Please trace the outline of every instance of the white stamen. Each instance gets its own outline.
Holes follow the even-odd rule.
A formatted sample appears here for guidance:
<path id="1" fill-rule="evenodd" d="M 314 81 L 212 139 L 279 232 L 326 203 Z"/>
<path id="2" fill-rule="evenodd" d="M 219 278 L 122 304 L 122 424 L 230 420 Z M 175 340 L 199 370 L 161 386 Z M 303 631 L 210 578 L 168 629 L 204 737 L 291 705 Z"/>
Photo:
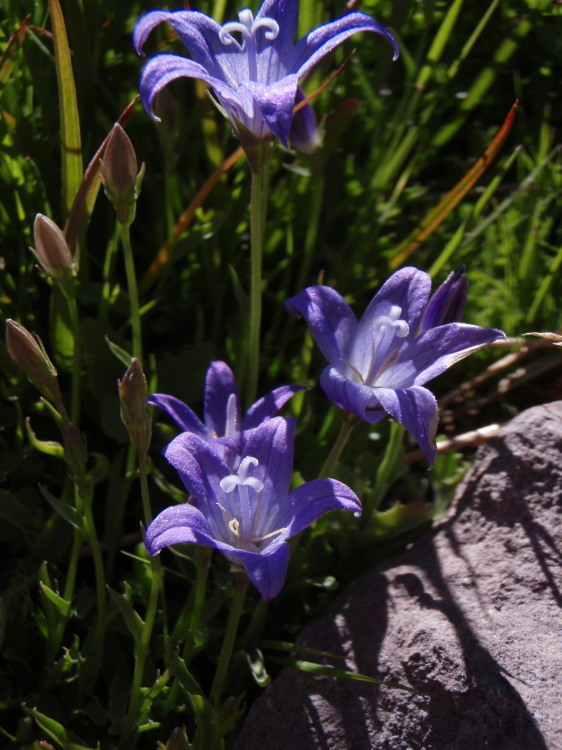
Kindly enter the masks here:
<path id="1" fill-rule="evenodd" d="M 238 486 L 249 486 L 258 493 L 262 491 L 264 484 L 261 480 L 255 477 L 248 477 L 248 471 L 250 466 L 259 466 L 259 461 L 254 457 L 250 456 L 246 456 L 241 461 L 236 474 L 227 475 L 221 479 L 219 484 L 221 489 L 226 493 L 230 493 Z"/>
<path id="2" fill-rule="evenodd" d="M 239 32 L 242 36 L 242 40 L 250 40 L 255 39 L 256 33 L 259 28 L 265 28 L 265 38 L 268 40 L 273 40 L 279 35 L 279 25 L 274 19 L 266 17 L 254 21 L 252 12 L 248 9 L 243 9 L 239 14 L 239 22 L 229 22 L 223 25 L 219 34 L 219 39 L 224 46 L 236 43 L 241 50 L 242 48 L 241 44 L 234 38 L 233 33 Z"/>
<path id="3" fill-rule="evenodd" d="M 238 409 L 236 396 L 234 393 L 229 396 L 227 403 L 226 413 L 225 436 L 230 436 L 236 431 L 238 420 Z"/>
<path id="4" fill-rule="evenodd" d="M 382 333 L 386 333 L 389 328 L 395 329 L 392 332 L 399 338 L 406 338 L 409 334 L 409 326 L 406 320 L 399 319 L 402 311 L 400 307 L 394 304 L 390 309 L 388 316 L 383 315 L 378 317 L 375 321 L 374 326 L 376 331 Z"/>

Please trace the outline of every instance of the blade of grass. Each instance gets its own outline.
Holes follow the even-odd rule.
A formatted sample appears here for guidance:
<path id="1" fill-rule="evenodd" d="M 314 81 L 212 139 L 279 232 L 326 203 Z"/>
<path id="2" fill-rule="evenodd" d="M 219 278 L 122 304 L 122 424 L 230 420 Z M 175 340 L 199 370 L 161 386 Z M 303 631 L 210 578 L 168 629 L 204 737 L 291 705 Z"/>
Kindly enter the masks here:
<path id="1" fill-rule="evenodd" d="M 14 62 L 14 55 L 21 47 L 26 36 L 27 28 L 31 16 L 29 13 L 10 39 L 0 59 L 0 86 L 3 86 L 8 81 Z"/>
<path id="2" fill-rule="evenodd" d="M 62 191 L 63 211 L 65 217 L 69 213 L 82 180 L 83 167 L 82 160 L 80 125 L 75 84 L 72 66 L 71 56 L 65 24 L 59 0 L 48 0 L 52 26 L 58 87 L 61 134 Z"/>
<path id="3" fill-rule="evenodd" d="M 514 120 L 518 102 L 516 101 L 507 116 L 502 126 L 483 155 L 457 184 L 442 200 L 435 208 L 430 211 L 422 221 L 398 247 L 390 262 L 390 267 L 394 269 L 400 266 L 444 220 L 447 216 L 460 202 L 490 165 L 508 136 Z"/>

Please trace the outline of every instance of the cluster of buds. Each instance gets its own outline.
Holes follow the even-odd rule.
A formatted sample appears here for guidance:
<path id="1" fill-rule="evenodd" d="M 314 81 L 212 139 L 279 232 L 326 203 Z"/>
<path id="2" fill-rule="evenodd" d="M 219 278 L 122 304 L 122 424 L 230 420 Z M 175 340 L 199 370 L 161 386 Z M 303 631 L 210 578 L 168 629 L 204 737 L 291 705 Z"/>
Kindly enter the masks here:
<path id="1" fill-rule="evenodd" d="M 145 168 L 144 162 L 139 172 L 135 150 L 129 138 L 121 126 L 116 122 L 110 134 L 101 163 L 101 178 L 104 185 L 105 193 L 115 208 L 117 219 L 121 225 L 128 226 L 133 222 L 136 210 L 136 201 L 139 195 Z"/>
<path id="2" fill-rule="evenodd" d="M 134 357 L 131 364 L 125 373 L 122 380 L 118 380 L 118 386 L 121 410 L 121 418 L 128 432 L 130 440 L 141 455 L 146 455 L 149 449 L 151 438 L 151 418 L 148 412 L 148 391 L 147 382 L 140 361 Z"/>

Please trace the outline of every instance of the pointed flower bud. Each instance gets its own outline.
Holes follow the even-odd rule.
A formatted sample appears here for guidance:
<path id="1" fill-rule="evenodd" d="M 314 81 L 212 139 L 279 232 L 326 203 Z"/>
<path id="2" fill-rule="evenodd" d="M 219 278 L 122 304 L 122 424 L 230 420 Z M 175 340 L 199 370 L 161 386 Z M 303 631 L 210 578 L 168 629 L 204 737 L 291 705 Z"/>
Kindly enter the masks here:
<path id="1" fill-rule="evenodd" d="M 176 727 L 173 731 L 168 740 L 165 747 L 165 750 L 189 750 L 190 745 L 188 739 L 185 728 Z"/>
<path id="2" fill-rule="evenodd" d="M 134 357 L 122 380 L 118 382 L 121 410 L 121 418 L 127 430 L 132 443 L 140 453 L 146 454 L 150 446 L 152 421 L 148 411 L 148 391 L 146 379 L 139 360 Z"/>
<path id="3" fill-rule="evenodd" d="M 420 326 L 420 333 L 445 324 L 460 321 L 462 317 L 466 303 L 468 284 L 468 279 L 463 266 L 455 272 L 451 272 L 447 278 L 434 293 L 429 301 Z"/>
<path id="4" fill-rule="evenodd" d="M 6 325 L 6 342 L 9 353 L 16 363 L 23 369 L 31 383 L 51 402 L 58 408 L 62 405 L 62 399 L 57 377 L 57 371 L 48 356 L 39 337 L 34 337 L 22 324 L 8 318 Z"/>
<path id="5" fill-rule="evenodd" d="M 137 199 L 144 172 L 144 164 L 139 173 L 134 147 L 129 138 L 121 126 L 117 122 L 111 131 L 102 160 L 101 176 L 107 197 L 114 205 L 118 221 L 124 225 L 130 225 L 134 219 Z"/>
<path id="6" fill-rule="evenodd" d="M 29 248 L 37 259 L 45 274 L 58 283 L 63 285 L 76 276 L 77 268 L 73 257 L 62 231 L 51 219 L 39 213 L 35 216 L 34 227 L 34 234 L 35 248 Z"/>

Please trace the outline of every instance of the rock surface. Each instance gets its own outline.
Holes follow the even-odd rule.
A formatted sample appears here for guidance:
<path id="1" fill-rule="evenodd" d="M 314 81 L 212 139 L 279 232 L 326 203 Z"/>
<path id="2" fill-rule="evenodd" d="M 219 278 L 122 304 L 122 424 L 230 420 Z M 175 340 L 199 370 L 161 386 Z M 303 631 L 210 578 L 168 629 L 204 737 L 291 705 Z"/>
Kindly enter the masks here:
<path id="1" fill-rule="evenodd" d="M 562 401 L 528 409 L 511 422 L 477 454 L 477 460 L 458 490 L 448 517 L 407 551 L 352 584 L 324 617 L 306 627 L 298 642 L 344 656 L 346 668 L 389 681 L 408 682 L 419 694 L 365 684 L 313 676 L 286 669 L 255 703 L 235 745 L 236 750 L 479 750 L 562 750 Z M 342 669 L 341 660 L 332 664 Z"/>

